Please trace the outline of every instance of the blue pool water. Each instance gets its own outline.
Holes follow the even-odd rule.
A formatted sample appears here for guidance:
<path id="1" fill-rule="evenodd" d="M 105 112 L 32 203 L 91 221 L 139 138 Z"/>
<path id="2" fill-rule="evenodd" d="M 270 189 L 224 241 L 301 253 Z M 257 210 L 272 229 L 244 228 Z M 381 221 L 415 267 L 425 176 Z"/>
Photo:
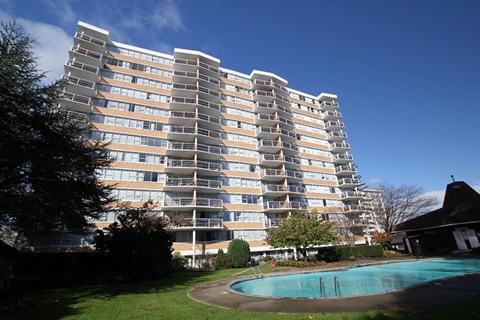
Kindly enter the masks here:
<path id="1" fill-rule="evenodd" d="M 383 264 L 332 271 L 310 273 L 268 277 L 237 282 L 231 285 L 231 289 L 242 293 L 260 296 L 302 298 L 320 298 L 320 276 L 323 280 L 327 297 L 335 297 L 334 276 L 338 278 L 340 285 L 342 297 L 382 293 L 397 290 L 433 280 L 470 273 L 480 272 L 480 259 L 430 259 L 424 260 Z"/>

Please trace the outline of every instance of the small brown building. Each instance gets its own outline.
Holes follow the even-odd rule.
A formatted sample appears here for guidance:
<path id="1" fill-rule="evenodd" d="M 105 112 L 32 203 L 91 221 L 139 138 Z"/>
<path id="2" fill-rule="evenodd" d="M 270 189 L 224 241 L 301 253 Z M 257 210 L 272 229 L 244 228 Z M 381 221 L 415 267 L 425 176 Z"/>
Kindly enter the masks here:
<path id="1" fill-rule="evenodd" d="M 404 239 L 406 247 L 411 254 L 414 250 L 414 242 L 419 239 L 423 252 L 434 253 L 446 253 L 459 250 L 467 250 L 480 247 L 479 241 L 480 233 L 480 194 L 463 181 L 448 183 L 442 208 L 433 211 L 401 223 L 394 226 L 394 233 L 401 232 L 405 232 L 406 236 Z"/>

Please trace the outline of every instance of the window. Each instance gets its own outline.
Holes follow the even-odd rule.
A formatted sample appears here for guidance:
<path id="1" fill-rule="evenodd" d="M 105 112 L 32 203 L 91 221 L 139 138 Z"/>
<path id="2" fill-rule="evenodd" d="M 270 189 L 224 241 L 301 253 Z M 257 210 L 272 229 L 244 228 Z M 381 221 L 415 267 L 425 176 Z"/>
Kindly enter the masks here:
<path id="1" fill-rule="evenodd" d="M 242 194 L 242 203 L 247 204 L 257 204 L 257 196 L 253 195 Z"/>

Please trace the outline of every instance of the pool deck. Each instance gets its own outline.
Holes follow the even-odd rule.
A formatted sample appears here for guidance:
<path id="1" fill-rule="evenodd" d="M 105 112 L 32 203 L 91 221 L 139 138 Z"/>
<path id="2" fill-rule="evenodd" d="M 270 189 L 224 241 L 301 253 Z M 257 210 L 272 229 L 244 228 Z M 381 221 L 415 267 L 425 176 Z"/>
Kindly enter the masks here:
<path id="1" fill-rule="evenodd" d="M 427 307 L 461 300 L 480 295 L 480 273 L 476 273 L 437 280 L 421 285 L 393 292 L 364 296 L 337 298 L 280 298 L 249 296 L 235 292 L 229 289 L 230 284 L 240 280 L 253 278 L 253 276 L 246 276 L 226 279 L 205 283 L 190 290 L 188 294 L 190 298 L 199 302 L 223 308 L 250 311 L 288 313 L 328 313 L 362 311 L 381 310 L 391 310 L 408 307 Z M 314 271 L 327 271 L 327 269 L 322 269 Z"/>

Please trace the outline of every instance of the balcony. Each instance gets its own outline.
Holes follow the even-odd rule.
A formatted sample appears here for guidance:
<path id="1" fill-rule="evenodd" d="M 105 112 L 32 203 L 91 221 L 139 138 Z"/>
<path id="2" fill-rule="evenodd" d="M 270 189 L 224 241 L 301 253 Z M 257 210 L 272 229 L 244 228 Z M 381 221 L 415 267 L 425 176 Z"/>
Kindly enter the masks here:
<path id="1" fill-rule="evenodd" d="M 190 219 L 186 218 L 179 221 L 172 222 L 172 225 L 174 229 L 205 229 L 205 230 L 212 229 L 222 229 L 224 228 L 223 221 L 222 219 L 212 219 L 204 218 Z"/>
<path id="2" fill-rule="evenodd" d="M 83 33 L 76 32 L 75 37 L 74 35 L 74 40 L 75 46 L 82 42 L 82 47 L 84 47 L 89 50 L 104 52 L 105 50 L 105 41 L 99 39 L 85 34 Z"/>
<path id="3" fill-rule="evenodd" d="M 350 165 L 342 165 L 340 166 L 336 166 L 335 169 L 335 173 L 338 175 L 346 175 L 350 176 L 355 173 L 356 173 L 356 168 Z"/>
<path id="4" fill-rule="evenodd" d="M 280 129 L 280 133 L 283 138 L 282 140 L 286 141 L 290 141 L 292 142 L 296 140 L 298 140 L 298 135 L 288 130 L 282 129 Z"/>
<path id="5" fill-rule="evenodd" d="M 344 123 L 339 121 L 328 121 L 326 122 L 325 123 L 325 129 L 328 131 L 336 131 L 340 130 L 344 128 Z"/>
<path id="6" fill-rule="evenodd" d="M 71 71 L 67 72 L 71 75 L 77 76 L 79 78 L 95 82 L 99 80 L 98 72 L 98 68 L 81 62 L 72 60 L 68 60 L 66 64 L 66 67 Z"/>
<path id="7" fill-rule="evenodd" d="M 341 142 L 347 139 L 347 135 L 345 132 L 341 131 L 330 131 L 332 132 L 328 132 L 327 140 L 333 142 Z"/>
<path id="8" fill-rule="evenodd" d="M 207 129 L 195 127 L 171 126 L 169 126 L 168 131 L 167 138 L 172 140 L 185 141 L 190 141 L 194 140 L 195 136 L 198 136 L 198 141 L 202 142 L 201 140 L 205 140 L 204 142 L 211 142 L 211 139 L 215 139 L 220 140 L 220 132 L 212 131 Z"/>
<path id="9" fill-rule="evenodd" d="M 260 165 L 265 166 L 277 166 L 280 164 L 285 163 L 285 165 L 301 166 L 301 161 L 300 159 L 296 157 L 286 156 L 274 154 L 263 154 L 259 156 L 259 161 Z"/>
<path id="10" fill-rule="evenodd" d="M 309 206 L 305 203 L 296 202 L 290 201 L 291 202 L 285 201 L 268 201 L 263 203 L 263 210 L 266 212 L 278 212 L 290 210 L 307 210 Z"/>
<path id="11" fill-rule="evenodd" d="M 296 194 L 303 195 L 306 193 L 306 188 L 301 186 L 289 185 L 288 186 L 288 192 L 292 194 Z"/>
<path id="12" fill-rule="evenodd" d="M 176 58 L 175 60 L 174 58 L 174 70 L 178 70 L 182 69 L 183 70 L 196 71 L 198 67 L 202 68 L 203 70 L 207 71 L 213 75 L 214 76 L 218 76 L 220 70 L 216 67 L 200 61 L 198 60 L 180 59 Z"/>
<path id="13" fill-rule="evenodd" d="M 255 123 L 256 125 L 265 126 L 272 126 L 276 125 L 279 121 L 279 117 L 277 115 L 263 114 L 257 114 L 255 117 Z"/>
<path id="14" fill-rule="evenodd" d="M 349 163 L 353 161 L 353 156 L 348 154 L 336 154 L 333 156 L 333 160 L 334 164 L 345 164 Z"/>
<path id="15" fill-rule="evenodd" d="M 302 180 L 303 178 L 303 173 L 300 171 L 291 170 L 269 169 L 262 169 L 261 172 L 260 178 L 263 180 L 276 181 L 280 181 L 286 178 L 290 180 Z"/>
<path id="16" fill-rule="evenodd" d="M 273 91 L 258 90 L 254 90 L 253 93 L 253 100 L 256 101 L 267 102 L 272 103 L 275 95 Z"/>
<path id="17" fill-rule="evenodd" d="M 262 195 L 265 196 L 276 196 L 283 195 L 288 193 L 288 187 L 285 185 L 272 184 L 268 184 L 266 185 L 262 185 Z"/>
<path id="18" fill-rule="evenodd" d="M 61 96 L 60 95 L 60 100 L 62 100 L 62 106 L 66 109 L 70 111 L 74 111 L 83 113 L 87 113 L 91 111 L 91 98 L 79 94 L 75 94 L 67 92 L 63 92 Z"/>
<path id="19" fill-rule="evenodd" d="M 280 220 L 274 219 L 265 219 L 264 223 L 264 227 L 267 228 L 272 228 L 277 226 L 279 221 Z"/>
<path id="20" fill-rule="evenodd" d="M 320 107 L 321 111 L 333 111 L 338 109 L 339 107 L 338 103 L 337 103 L 334 101 L 323 101 L 320 103 Z"/>
<path id="21" fill-rule="evenodd" d="M 343 192 L 341 195 L 341 200 L 357 200 L 364 199 L 365 194 L 363 192 L 355 191 L 346 191 L 348 192 Z"/>
<path id="22" fill-rule="evenodd" d="M 334 111 L 329 110 L 322 113 L 323 119 L 324 121 L 328 121 L 333 120 L 335 121 L 341 118 L 342 116 L 340 112 Z"/>
<path id="23" fill-rule="evenodd" d="M 280 123 L 281 127 L 282 125 L 282 124 L 289 127 L 289 129 L 293 129 L 294 128 L 294 124 L 293 121 L 290 120 L 282 117 L 279 117 L 278 119 Z"/>
<path id="24" fill-rule="evenodd" d="M 197 208 L 204 210 L 220 210 L 223 208 L 223 204 L 222 200 L 218 199 L 206 198 L 168 198 L 164 200 L 162 210 L 191 210 Z"/>
<path id="25" fill-rule="evenodd" d="M 79 60 L 82 62 L 93 65 L 93 66 L 100 67 L 103 65 L 102 60 L 102 54 L 99 53 L 94 51 L 88 50 L 84 48 L 77 46 L 72 46 L 70 50 L 70 58 L 74 58 L 75 56 L 75 60 Z"/>
<path id="26" fill-rule="evenodd" d="M 366 206 L 360 205 L 348 205 L 343 207 L 343 212 L 346 213 L 360 213 L 368 210 Z"/>
<path id="27" fill-rule="evenodd" d="M 221 154 L 221 148 L 207 145 L 191 143 L 179 142 L 169 142 L 167 146 L 167 155 L 171 156 L 186 157 L 190 158 L 197 152 L 201 152 L 205 154 L 205 156 L 215 159 Z"/>
<path id="28" fill-rule="evenodd" d="M 214 89 L 218 87 L 219 83 L 218 79 L 204 75 L 198 72 L 174 71 L 173 74 L 172 81 L 177 82 L 176 80 L 180 80 L 181 79 L 183 83 L 196 84 L 198 80 L 201 80 L 203 84 L 212 89 Z"/>
<path id="29" fill-rule="evenodd" d="M 339 187 L 355 187 L 361 184 L 359 179 L 347 178 L 341 178 L 343 179 L 339 179 L 338 182 Z"/>
<path id="30" fill-rule="evenodd" d="M 348 143 L 340 142 L 335 142 L 331 144 L 330 145 L 330 151 L 333 152 L 344 152 L 348 150 L 350 150 L 350 146 Z"/>
<path id="31" fill-rule="evenodd" d="M 190 192 L 196 189 L 200 191 L 209 192 L 215 191 L 216 192 L 220 192 L 222 185 L 221 181 L 205 179 L 181 178 L 167 178 L 165 182 L 164 189 L 166 191 Z"/>
<path id="32" fill-rule="evenodd" d="M 68 82 L 68 86 L 72 85 L 76 87 L 75 88 L 74 91 L 78 94 L 80 94 L 86 96 L 94 96 L 95 94 L 95 82 L 79 78 L 72 76 L 64 76 L 63 79 Z"/>
<path id="33" fill-rule="evenodd" d="M 222 170 L 221 164 L 212 162 L 205 161 L 185 160 L 181 160 L 169 159 L 165 165 L 165 172 L 169 173 L 173 173 L 192 174 L 196 169 L 200 173 L 208 175 L 219 175 Z"/>
<path id="34" fill-rule="evenodd" d="M 275 127 L 266 127 L 262 126 L 256 128 L 256 136 L 257 138 L 268 139 L 273 139 L 278 138 L 278 137 L 280 133 L 280 129 L 279 129 Z"/>
<path id="35" fill-rule="evenodd" d="M 277 111 L 284 114 L 284 115 L 288 117 L 292 115 L 292 112 L 287 108 L 283 106 L 281 106 L 275 103 L 270 103 L 258 101 L 254 103 L 254 112 L 259 113 L 273 113 Z"/>
<path id="36" fill-rule="evenodd" d="M 279 141 L 271 140 L 261 140 L 257 142 L 257 147 L 258 151 L 264 152 L 275 153 L 279 151 L 282 147 L 281 143 Z"/>
<path id="37" fill-rule="evenodd" d="M 283 152 L 287 154 L 295 154 L 297 153 L 299 149 L 296 145 L 285 142 L 282 142 L 282 144 Z"/>

